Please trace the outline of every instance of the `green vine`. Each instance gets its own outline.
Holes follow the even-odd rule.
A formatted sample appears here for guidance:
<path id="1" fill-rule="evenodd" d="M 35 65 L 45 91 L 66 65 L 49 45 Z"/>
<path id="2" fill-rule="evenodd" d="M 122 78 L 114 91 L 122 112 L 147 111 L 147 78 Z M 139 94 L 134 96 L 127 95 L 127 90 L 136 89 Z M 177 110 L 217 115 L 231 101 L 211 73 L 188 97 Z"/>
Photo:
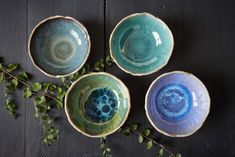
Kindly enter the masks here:
<path id="1" fill-rule="evenodd" d="M 111 153 L 111 149 L 109 147 L 107 143 L 107 141 L 106 137 L 102 137 L 100 140 L 100 148 L 102 153 L 102 157 L 112 157 Z"/>
<path id="2" fill-rule="evenodd" d="M 55 126 L 54 121 L 55 117 L 53 117 L 51 112 L 50 112 L 53 108 L 58 109 L 63 109 L 63 103 L 66 92 L 70 85 L 80 77 L 91 72 L 97 72 L 104 71 L 105 67 L 111 66 L 114 62 L 110 56 L 108 56 L 104 59 L 101 59 L 95 62 L 96 63 L 92 66 L 89 64 L 84 65 L 82 69 L 77 72 L 76 73 L 64 78 L 61 78 L 62 84 L 63 85 L 59 85 L 47 82 L 39 83 L 40 82 L 30 83 L 30 75 L 26 72 L 17 72 L 19 67 L 17 64 L 9 64 L 5 66 L 0 61 L 0 82 L 4 82 L 5 86 L 4 90 L 5 98 L 5 108 L 13 118 L 17 118 L 17 106 L 14 102 L 12 94 L 13 95 L 17 88 L 23 89 L 23 97 L 26 99 L 33 98 L 33 102 L 35 110 L 34 118 L 38 120 L 41 127 L 43 131 L 43 138 L 42 142 L 45 144 L 50 145 L 59 137 L 59 129 Z M 129 136 L 133 133 L 138 135 L 138 142 L 142 143 L 146 141 L 145 145 L 146 149 L 151 149 L 155 145 L 159 147 L 159 149 L 156 154 L 159 156 L 163 156 L 164 152 L 168 153 L 170 157 L 181 157 L 181 154 L 174 154 L 169 151 L 164 145 L 157 142 L 149 136 L 151 132 L 149 129 L 144 129 L 142 132 L 138 130 L 139 128 L 137 124 L 132 124 L 121 128 L 121 132 L 125 135 Z M 111 157 L 111 150 L 107 143 L 106 137 L 100 138 L 100 148 L 102 153 L 102 157 Z"/>
<path id="3" fill-rule="evenodd" d="M 144 143 L 145 141 L 145 148 L 149 150 L 150 149 L 152 149 L 154 145 L 158 146 L 159 149 L 156 152 L 156 156 L 161 157 L 163 156 L 165 152 L 168 154 L 168 157 L 182 157 L 182 155 L 178 153 L 173 153 L 169 150 L 162 144 L 157 142 L 157 141 L 150 137 L 151 133 L 151 130 L 147 128 L 142 129 L 142 131 L 139 130 L 139 128 L 138 124 L 132 124 L 125 126 L 120 130 L 124 135 L 129 136 L 133 133 L 137 135 L 138 137 L 138 139 L 137 139 L 139 143 Z"/>

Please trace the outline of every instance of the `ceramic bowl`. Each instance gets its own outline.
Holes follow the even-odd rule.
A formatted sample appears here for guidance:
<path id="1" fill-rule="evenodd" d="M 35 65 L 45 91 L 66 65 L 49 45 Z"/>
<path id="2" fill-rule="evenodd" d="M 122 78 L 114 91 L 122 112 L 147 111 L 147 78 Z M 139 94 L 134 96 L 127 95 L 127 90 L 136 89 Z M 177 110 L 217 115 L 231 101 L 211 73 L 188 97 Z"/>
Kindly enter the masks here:
<path id="1" fill-rule="evenodd" d="M 137 13 L 128 16 L 119 22 L 111 34 L 109 43 L 111 55 L 114 60 L 120 68 L 126 72 L 131 74 L 137 76 L 145 75 L 153 73 L 157 71 L 167 64 L 172 52 L 174 43 L 172 34 L 170 30 L 166 24 L 160 19 L 148 13 Z"/>
<path id="2" fill-rule="evenodd" d="M 203 124 L 207 117 L 209 113 L 210 107 L 210 98 L 207 90 L 203 83 L 197 78 L 193 75 L 189 73 L 178 71 L 168 73 L 164 74 L 159 77 L 152 83 L 147 92 L 145 102 L 145 107 L 147 116 L 153 127 L 161 133 L 168 136 L 175 137 L 183 137 L 191 135 L 197 131 Z"/>
<path id="3" fill-rule="evenodd" d="M 58 16 L 54 16 L 46 19 L 40 22 L 33 30 L 30 36 L 28 44 L 28 51 L 31 59 L 34 65 L 41 71 L 48 76 L 53 77 L 64 77 L 72 74 L 78 71 L 83 65 L 87 59 L 89 55 L 90 51 L 90 38 L 86 29 L 80 22 L 70 17 Z"/>
<path id="4" fill-rule="evenodd" d="M 130 110 L 130 97 L 129 92 L 126 86 L 118 79 L 112 75 L 107 73 L 101 72 L 99 73 L 93 73 L 85 75 L 78 79 L 69 89 L 66 95 L 65 100 L 65 111 L 67 116 L 70 123 L 76 130 L 89 137 L 103 137 L 113 133 L 117 130 L 123 125 L 127 118 Z"/>

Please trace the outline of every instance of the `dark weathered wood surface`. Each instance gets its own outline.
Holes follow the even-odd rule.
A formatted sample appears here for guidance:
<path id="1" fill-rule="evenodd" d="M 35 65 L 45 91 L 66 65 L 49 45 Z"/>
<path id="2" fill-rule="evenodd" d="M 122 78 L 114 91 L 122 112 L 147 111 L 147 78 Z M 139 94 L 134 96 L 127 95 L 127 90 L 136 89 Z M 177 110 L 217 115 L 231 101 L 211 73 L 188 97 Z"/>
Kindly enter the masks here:
<path id="1" fill-rule="evenodd" d="M 34 67 L 27 54 L 27 43 L 29 35 L 34 26 L 41 20 L 49 16 L 58 15 L 64 15 L 71 16 L 81 21 L 87 28 L 91 38 L 92 44 L 91 54 L 88 62 L 92 63 L 96 60 L 109 54 L 109 49 L 108 42 L 110 34 L 117 22 L 129 14 L 137 12 L 149 12 L 159 17 L 165 21 L 173 32 L 175 42 L 174 51 L 168 65 L 158 72 L 148 76 L 140 77 L 134 77 L 121 71 L 117 66 L 105 69 L 109 72 L 122 79 L 129 88 L 131 95 L 132 107 L 128 122 L 141 122 L 145 126 L 151 127 L 145 115 L 144 106 L 144 99 L 145 93 L 148 87 L 153 80 L 162 73 L 177 70 L 182 70 L 190 72 L 196 75 L 204 82 L 208 89 L 212 100 L 210 114 L 203 127 L 196 133 L 190 137 L 182 138 L 168 138 L 156 132 L 156 137 L 163 139 L 164 143 L 169 146 L 172 151 L 181 152 L 184 157 L 235 157 L 235 99 L 234 95 L 235 83 L 235 74 L 234 70 L 235 64 L 235 2 L 231 0 L 141 0 L 0 0 L 0 55 L 6 63 L 19 63 L 23 69 L 33 74 L 33 81 L 58 81 L 55 79 L 51 79 L 45 76 Z M 19 116 L 17 120 L 10 118 L 4 108 L 4 96 L 2 91 L 0 94 L 0 157 L 99 157 L 100 154 L 98 146 L 99 140 L 88 138 L 76 132 L 68 123 L 63 110 L 59 113 L 55 113 L 59 118 L 56 123 L 60 129 L 60 138 L 51 147 L 45 146 L 41 143 L 42 132 L 37 121 L 33 118 L 34 110 L 31 100 L 25 102 L 20 92 L 16 92 L 15 98 L 17 100 Z M 155 150 L 145 150 L 143 145 L 138 144 L 135 136 L 125 137 L 119 133 L 115 133 L 108 138 L 109 143 L 114 157 L 127 157 L 131 156 L 140 157 L 151 157 L 155 155 Z M 5 89 L 0 84 L 0 91 Z"/>

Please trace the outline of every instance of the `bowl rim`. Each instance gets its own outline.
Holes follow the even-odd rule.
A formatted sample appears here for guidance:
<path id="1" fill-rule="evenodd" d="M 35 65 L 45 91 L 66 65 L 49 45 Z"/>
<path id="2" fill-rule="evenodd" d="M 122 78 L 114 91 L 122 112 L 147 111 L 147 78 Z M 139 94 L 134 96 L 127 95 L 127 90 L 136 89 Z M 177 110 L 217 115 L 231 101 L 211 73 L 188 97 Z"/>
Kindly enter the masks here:
<path id="1" fill-rule="evenodd" d="M 209 114 L 211 106 L 211 99 L 208 91 L 206 87 L 201 80 L 191 73 L 183 71 L 174 71 L 170 72 L 164 73 L 156 78 L 151 84 L 148 89 L 146 93 L 145 100 L 145 109 L 146 115 L 149 121 L 154 128 L 159 132 L 164 135 L 171 137 L 186 137 L 191 135 L 195 133 L 202 127 L 206 120 Z M 208 97 L 208 112 L 207 110 L 205 118 L 202 122 L 197 129 L 192 132 L 191 132 L 187 134 L 172 134 L 168 133 L 157 127 L 154 123 L 150 117 L 149 113 L 148 112 L 148 96 L 151 89 L 154 84 L 160 79 L 165 76 L 172 74 L 176 74 L 176 73 L 180 74 L 184 74 L 189 75 L 194 79 L 201 84 L 201 85 L 205 90 Z"/>
<path id="2" fill-rule="evenodd" d="M 110 55 L 119 68 L 125 72 L 134 76 L 142 76 L 152 74 L 158 71 L 168 64 L 169 61 L 172 55 L 173 50 L 174 46 L 174 38 L 172 32 L 168 26 L 164 21 L 150 13 L 146 12 L 142 12 L 138 13 L 134 13 L 127 16 L 123 18 L 117 23 L 112 32 L 109 39 L 109 47 Z M 165 28 L 169 30 L 171 39 L 172 39 L 172 45 L 170 49 L 170 53 L 167 58 L 166 62 L 157 68 L 151 71 L 144 73 L 135 73 L 128 70 L 122 67 L 117 61 L 113 55 L 114 52 L 112 50 L 112 42 L 113 36 L 116 30 L 122 23 L 130 18 L 134 17 L 135 16 L 139 16 L 142 15 L 153 17 L 156 20 L 160 21 L 160 23 L 164 24 Z"/>
<path id="3" fill-rule="evenodd" d="M 131 106 L 130 96 L 129 89 L 127 87 L 120 79 L 113 75 L 106 72 L 92 72 L 88 74 L 86 74 L 82 76 L 78 79 L 72 83 L 72 84 L 69 88 L 65 96 L 64 106 L 66 115 L 69 122 L 72 126 L 75 129 L 79 132 L 86 136 L 93 138 L 97 138 L 104 137 L 111 134 L 115 133 L 119 128 L 121 128 L 128 118 L 130 112 Z M 68 109 L 68 97 L 71 91 L 76 84 L 82 79 L 94 75 L 103 75 L 108 76 L 114 79 L 120 83 L 124 88 L 127 91 L 128 103 L 127 111 L 123 120 L 116 128 L 111 131 L 107 133 L 96 135 L 92 135 L 82 131 L 72 120 L 70 117 L 70 115 Z"/>
<path id="4" fill-rule="evenodd" d="M 85 26 L 79 21 L 74 18 L 69 16 L 55 15 L 56 16 L 51 16 L 44 19 L 39 22 L 33 29 L 29 37 L 28 42 L 27 49 L 28 47 L 28 52 L 30 59 L 35 67 L 44 74 L 49 77 L 56 78 L 66 77 L 75 73 L 79 71 L 83 66 L 87 60 L 90 54 L 91 48 L 91 42 L 89 34 Z M 40 26 L 46 22 L 54 19 L 58 19 L 71 20 L 79 25 L 86 35 L 87 35 L 88 47 L 87 53 L 85 58 L 79 67 L 77 68 L 73 71 L 67 74 L 60 75 L 55 74 L 51 74 L 42 69 L 40 66 L 38 66 L 34 60 L 34 59 L 31 54 L 31 41 L 35 32 Z"/>

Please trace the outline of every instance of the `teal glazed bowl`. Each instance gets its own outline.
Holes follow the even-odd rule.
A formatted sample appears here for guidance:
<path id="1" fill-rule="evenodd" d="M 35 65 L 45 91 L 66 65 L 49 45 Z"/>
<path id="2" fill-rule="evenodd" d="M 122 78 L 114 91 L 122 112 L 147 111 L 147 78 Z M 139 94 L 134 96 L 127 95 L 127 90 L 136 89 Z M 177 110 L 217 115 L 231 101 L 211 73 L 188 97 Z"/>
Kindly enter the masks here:
<path id="1" fill-rule="evenodd" d="M 210 109 L 210 97 L 208 92 L 206 88 L 202 82 L 198 78 L 191 74 L 186 72 L 178 71 L 173 71 L 175 72 L 166 73 L 158 77 L 150 86 L 146 95 L 145 104 L 145 108 L 147 116 L 153 127 L 161 133 L 168 136 L 175 137 L 183 137 L 191 135 L 201 128 L 207 117 L 209 113 Z"/>
<path id="2" fill-rule="evenodd" d="M 54 16 L 46 19 L 40 22 L 33 30 L 30 36 L 28 44 L 28 49 L 29 55 L 33 63 L 39 70 L 45 74 L 50 77 L 64 77 L 72 74 L 78 71 L 83 65 L 86 61 L 89 55 L 90 51 L 90 38 L 86 29 L 81 23 L 73 18 L 69 17 L 59 16 Z"/>
<path id="3" fill-rule="evenodd" d="M 126 120 L 128 116 L 130 109 L 130 97 L 128 89 L 122 82 L 122 81 L 112 75 L 102 72 L 97 73 L 93 73 L 85 75 L 80 78 L 75 82 L 71 86 L 68 91 L 65 98 L 65 111 L 69 121 L 72 126 L 79 132 L 89 137 L 103 137 L 111 134 L 118 130 L 122 126 Z"/>
<path id="4" fill-rule="evenodd" d="M 110 45 L 110 52 L 112 57 L 119 67 L 126 72 L 136 76 L 147 75 L 153 73 L 157 71 L 167 64 L 173 50 L 174 41 L 173 40 L 173 36 L 170 30 L 166 24 L 160 19 L 148 13 L 136 13 L 126 17 L 119 22 L 116 26 L 111 34 L 109 43 Z"/>

